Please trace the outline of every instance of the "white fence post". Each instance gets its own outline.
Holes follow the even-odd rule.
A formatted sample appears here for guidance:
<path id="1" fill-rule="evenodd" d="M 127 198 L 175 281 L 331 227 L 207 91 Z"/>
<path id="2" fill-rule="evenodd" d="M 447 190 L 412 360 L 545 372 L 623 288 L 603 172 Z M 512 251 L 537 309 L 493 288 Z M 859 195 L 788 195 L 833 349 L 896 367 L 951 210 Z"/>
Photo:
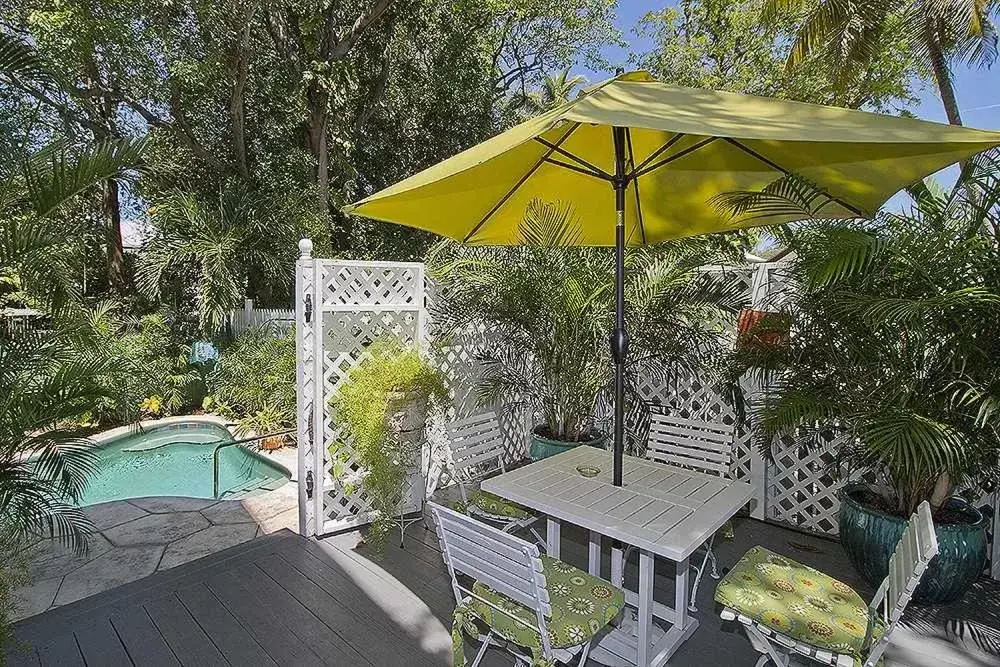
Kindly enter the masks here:
<path id="1" fill-rule="evenodd" d="M 313 272 L 312 245 L 311 239 L 302 239 L 299 243 L 300 256 L 296 263 L 295 302 L 296 368 L 297 422 L 297 455 L 299 531 L 301 535 L 315 535 L 317 522 L 308 498 L 309 486 L 315 494 L 316 481 L 310 462 L 310 455 L 315 442 L 312 426 L 312 404 L 314 373 L 312 355 L 312 324 L 315 309 L 312 303 L 314 291 L 311 278 Z"/>

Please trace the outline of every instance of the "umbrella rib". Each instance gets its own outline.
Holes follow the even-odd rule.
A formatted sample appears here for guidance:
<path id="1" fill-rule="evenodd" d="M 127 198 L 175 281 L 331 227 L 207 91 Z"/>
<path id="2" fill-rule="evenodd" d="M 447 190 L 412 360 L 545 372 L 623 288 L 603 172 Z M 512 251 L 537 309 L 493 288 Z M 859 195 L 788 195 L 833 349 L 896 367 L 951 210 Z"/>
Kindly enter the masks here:
<path id="1" fill-rule="evenodd" d="M 645 168 L 637 171 L 632 174 L 632 178 L 638 178 L 644 175 L 698 150 L 703 147 L 715 141 L 719 138 L 713 136 L 705 139 L 691 146 Z"/>
<path id="2" fill-rule="evenodd" d="M 462 241 L 467 243 L 481 228 L 520 188 L 538 169 L 541 165 L 545 163 L 554 151 L 560 145 L 580 126 L 580 122 L 575 122 L 560 138 L 553 147 L 549 147 L 547 151 L 518 181 L 485 215 L 464 238 Z"/>
<path id="3" fill-rule="evenodd" d="M 636 201 L 637 213 L 637 218 L 642 244 L 646 245 L 646 237 L 641 206 L 641 201 L 638 183 L 638 179 L 631 178 Z M 633 172 L 635 172 L 635 162 L 630 130 L 626 127 L 625 132 L 629 157 L 630 166 Z"/>
<path id="4" fill-rule="evenodd" d="M 551 158 L 547 158 L 544 162 L 583 174 L 604 181 L 606 180 L 604 176 L 593 172 L 587 169 Z"/>
<path id="5" fill-rule="evenodd" d="M 780 165 L 740 142 L 727 136 L 725 140 L 747 154 L 775 170 L 786 176 L 793 176 L 792 172 L 780 166 Z M 858 208 L 837 197 L 834 196 L 824 190 L 824 194 L 832 201 L 842 206 L 856 215 L 860 217 L 864 217 L 864 213 Z"/>
<path id="6" fill-rule="evenodd" d="M 561 148 L 558 144 L 554 144 L 540 137 L 534 137 L 535 141 L 581 165 L 583 167 L 591 171 L 593 175 L 597 176 L 605 180 L 612 181 L 613 176 L 596 166 L 574 154 Z"/>
<path id="7" fill-rule="evenodd" d="M 633 164 L 633 176 L 637 170 L 641 170 L 660 155 L 671 148 L 679 140 L 686 136 L 684 133 L 677 133 L 670 138 L 665 144 L 648 156 L 636 168 Z"/>

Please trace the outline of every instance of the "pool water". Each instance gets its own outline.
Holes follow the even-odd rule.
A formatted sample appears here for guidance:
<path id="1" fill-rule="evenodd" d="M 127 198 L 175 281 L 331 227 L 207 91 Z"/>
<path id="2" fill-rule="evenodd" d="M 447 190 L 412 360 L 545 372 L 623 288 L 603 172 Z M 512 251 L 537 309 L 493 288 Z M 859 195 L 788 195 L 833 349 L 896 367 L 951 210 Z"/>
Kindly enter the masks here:
<path id="1" fill-rule="evenodd" d="M 77 504 L 82 506 L 123 499 L 150 496 L 180 496 L 200 498 L 213 498 L 213 451 L 220 442 L 232 442 L 233 438 L 227 429 L 219 425 L 201 422 L 188 422 L 156 427 L 109 440 L 99 445 L 98 472 L 92 477 Z M 279 486 L 289 478 L 288 472 L 280 466 L 239 446 L 231 446 L 219 450 L 219 497 L 229 492 L 231 496 Z"/>

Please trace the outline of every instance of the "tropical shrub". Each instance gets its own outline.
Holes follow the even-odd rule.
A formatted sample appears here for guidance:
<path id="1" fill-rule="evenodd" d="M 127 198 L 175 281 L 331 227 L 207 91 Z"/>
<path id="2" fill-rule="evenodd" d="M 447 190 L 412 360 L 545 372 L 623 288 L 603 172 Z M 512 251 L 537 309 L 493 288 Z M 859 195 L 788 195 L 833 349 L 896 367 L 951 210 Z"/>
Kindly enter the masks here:
<path id="1" fill-rule="evenodd" d="M 771 389 L 757 419 L 766 443 L 781 434 L 795 446 L 826 447 L 831 440 L 838 443 L 837 457 L 841 473 L 875 482 L 869 503 L 905 518 L 926 498 L 936 509 L 957 490 L 996 489 L 1000 471 L 1000 168 L 987 161 L 950 193 L 923 187 L 915 188 L 916 204 L 904 213 L 881 213 L 876 219 L 845 222 L 813 220 L 795 231 L 791 241 L 797 255 L 790 271 L 795 283 L 792 332 L 787 345 L 743 350 L 744 361 L 765 375 Z"/>
<path id="2" fill-rule="evenodd" d="M 0 548 L 6 548 L 41 535 L 55 535 L 80 548 L 84 547 L 84 534 L 93 527 L 74 502 L 81 494 L 95 468 L 95 455 L 79 423 L 97 402 L 116 399 L 109 378 L 117 376 L 117 369 L 105 358 L 79 346 L 72 331 L 23 331 L 9 334 L 0 333 Z"/>
<path id="3" fill-rule="evenodd" d="M 401 398 L 444 405 L 449 397 L 441 376 L 416 349 L 402 347 L 398 343 L 380 340 L 372 345 L 358 365 L 353 368 L 331 401 L 332 412 L 337 423 L 351 439 L 354 458 L 359 469 L 355 471 L 348 468 L 343 451 L 344 441 L 334 443 L 329 450 L 334 464 L 332 471 L 334 477 L 350 485 L 359 484 L 372 500 L 376 515 L 368 536 L 369 541 L 377 546 L 382 544 L 404 492 L 407 474 L 416 459 L 419 465 L 419 445 L 394 436 L 389 421 Z"/>
<path id="4" fill-rule="evenodd" d="M 440 297 L 432 314 L 435 325 L 441 328 L 445 339 L 466 340 L 482 334 L 474 351 L 483 368 L 478 395 L 484 404 L 526 405 L 538 415 L 539 435 L 566 441 L 584 441 L 594 436 L 595 399 L 611 382 L 612 366 L 608 338 L 615 322 L 614 257 L 612 249 L 572 247 L 580 233 L 571 208 L 535 200 L 528 207 L 520 229 L 524 245 L 513 247 L 469 246 L 448 242 L 437 247 L 429 259 L 430 273 L 437 282 Z M 626 322 L 631 339 L 628 371 L 630 385 L 638 373 L 660 373 L 709 368 L 722 351 L 720 332 L 714 325 L 721 311 L 735 309 L 735 289 L 695 270 L 699 267 L 740 253 L 723 238 L 670 242 L 653 248 L 631 250 L 626 257 Z M 631 452 L 643 446 L 645 438 L 631 428 L 628 446 Z M 629 403 L 635 409 L 643 404 L 633 396 Z"/>
<path id="5" fill-rule="evenodd" d="M 230 345 L 223 349 L 219 360 L 207 377 L 208 395 L 204 406 L 238 422 L 237 433 L 244 436 L 252 432 L 260 435 L 293 427 L 296 417 L 296 395 L 295 391 L 296 363 L 294 332 L 281 336 L 277 335 L 272 325 L 247 329 Z"/>
<path id="6" fill-rule="evenodd" d="M 159 312 L 136 319 L 119 315 L 123 308 L 108 301 L 87 312 L 86 329 L 79 342 L 112 363 L 117 372 L 107 377 L 110 399 L 97 402 L 87 416 L 89 421 L 102 424 L 126 423 L 142 417 L 159 417 L 186 412 L 200 404 L 204 393 L 204 382 L 200 368 L 189 363 L 190 347 L 176 340 L 166 317 Z"/>

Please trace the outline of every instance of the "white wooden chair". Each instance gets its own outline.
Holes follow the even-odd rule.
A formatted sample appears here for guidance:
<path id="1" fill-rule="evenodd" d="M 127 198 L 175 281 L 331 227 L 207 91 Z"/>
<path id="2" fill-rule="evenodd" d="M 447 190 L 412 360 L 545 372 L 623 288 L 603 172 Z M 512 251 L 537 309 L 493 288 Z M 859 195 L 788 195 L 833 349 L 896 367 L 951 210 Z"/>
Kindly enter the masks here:
<path id="1" fill-rule="evenodd" d="M 508 648 L 518 664 L 528 665 L 554 661 L 568 662 L 579 654 L 579 665 L 585 664 L 594 639 L 620 612 L 624 604 L 624 592 L 604 580 L 540 553 L 536 545 L 458 512 L 432 502 L 429 506 L 435 523 L 444 561 L 448 569 L 456 602 L 455 619 L 452 630 L 455 667 L 465 664 L 463 629 L 475 628 L 475 636 L 482 643 L 472 666 L 478 667 L 490 645 Z M 484 635 L 475 620 L 487 625 L 488 630 Z"/>
<path id="2" fill-rule="evenodd" d="M 445 432 L 450 451 L 455 479 L 459 487 L 463 512 L 492 524 L 507 532 L 511 532 L 527 528 L 544 549 L 545 540 L 533 525 L 539 518 L 526 509 L 497 496 L 484 492 L 477 488 L 479 482 L 492 475 L 505 472 L 503 435 L 496 412 L 489 411 L 445 424 Z"/>
<path id="3" fill-rule="evenodd" d="M 745 584 L 739 585 L 741 563 L 752 564 L 754 559 L 759 560 L 761 553 L 767 554 L 772 566 L 777 562 L 780 568 L 791 567 L 812 577 L 816 585 L 824 585 L 823 574 L 782 557 L 776 557 L 760 547 L 752 548 L 719 585 L 715 599 L 723 605 L 721 615 L 724 620 L 737 620 L 744 626 L 751 644 L 761 655 L 756 667 L 772 663 L 780 667 L 791 665 L 793 657 L 803 656 L 814 662 L 837 667 L 876 667 L 888 644 L 891 633 L 895 628 L 930 562 L 938 552 L 938 544 L 931 515 L 930 505 L 925 500 L 910 519 L 890 559 L 888 575 L 868 605 L 848 586 L 827 577 L 845 607 L 854 607 L 850 610 L 865 626 L 864 635 L 855 634 L 849 643 L 857 645 L 853 655 L 845 651 L 842 641 L 834 642 L 839 648 L 817 646 L 803 638 L 800 633 L 782 632 L 767 620 L 781 620 L 771 612 L 760 613 L 759 609 L 738 609 L 747 599 L 747 593 L 765 593 Z M 754 572 L 760 573 L 760 566 L 754 566 Z M 820 639 L 824 635 L 812 635 Z"/>
<path id="4" fill-rule="evenodd" d="M 650 428 L 645 457 L 649 460 L 673 465 L 730 479 L 730 467 L 735 431 L 735 427 L 727 424 L 681 418 L 654 412 L 650 418 Z M 689 611 L 697 611 L 696 600 L 701 580 L 707 566 L 711 564 L 711 576 L 715 579 L 721 578 L 713 548 L 715 534 L 705 544 L 705 553 L 700 565 L 693 564 L 692 568 L 695 572 L 689 606 Z"/>

